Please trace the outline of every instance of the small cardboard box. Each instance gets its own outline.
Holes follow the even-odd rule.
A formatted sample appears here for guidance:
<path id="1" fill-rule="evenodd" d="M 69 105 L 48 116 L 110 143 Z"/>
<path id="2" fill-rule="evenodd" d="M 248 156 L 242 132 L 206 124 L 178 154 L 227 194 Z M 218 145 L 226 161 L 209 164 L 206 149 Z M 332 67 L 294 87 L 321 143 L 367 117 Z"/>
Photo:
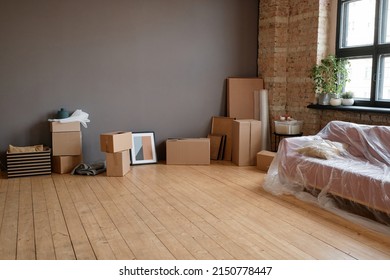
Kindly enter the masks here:
<path id="1" fill-rule="evenodd" d="M 81 132 L 79 131 L 75 131 L 73 132 L 56 132 L 52 133 L 52 148 L 53 156 L 78 155 L 82 155 L 82 147 Z"/>
<path id="2" fill-rule="evenodd" d="M 196 165 L 210 165 L 210 138 L 187 138 L 185 139 L 168 139 L 166 142 L 166 164 L 173 164 Z"/>
<path id="3" fill-rule="evenodd" d="M 53 132 L 65 132 L 80 131 L 80 122 L 72 122 L 66 123 L 54 122 L 50 122 L 50 131 Z"/>
<path id="4" fill-rule="evenodd" d="M 123 150 L 123 151 L 112 153 L 106 153 L 106 175 L 109 177 L 121 177 L 123 176 L 130 171 L 130 151 L 128 150 Z"/>
<path id="5" fill-rule="evenodd" d="M 55 173 L 63 174 L 68 173 L 70 173 L 76 166 L 82 162 L 82 155 L 77 155 L 75 156 L 53 156 L 52 159 L 52 171 Z"/>
<path id="6" fill-rule="evenodd" d="M 269 151 L 263 150 L 257 153 L 257 168 L 262 171 L 267 172 L 276 154 L 277 153 Z"/>
<path id="7" fill-rule="evenodd" d="M 110 153 L 114 153 L 131 149 L 132 147 L 132 132 L 117 131 L 116 132 L 112 132 L 104 133 L 100 135 L 100 141 L 101 151 L 103 152 Z"/>
<path id="8" fill-rule="evenodd" d="M 240 166 L 256 165 L 256 155 L 261 149 L 261 121 L 250 119 L 246 120 L 233 120 L 233 141 L 232 162 L 237 165 Z"/>

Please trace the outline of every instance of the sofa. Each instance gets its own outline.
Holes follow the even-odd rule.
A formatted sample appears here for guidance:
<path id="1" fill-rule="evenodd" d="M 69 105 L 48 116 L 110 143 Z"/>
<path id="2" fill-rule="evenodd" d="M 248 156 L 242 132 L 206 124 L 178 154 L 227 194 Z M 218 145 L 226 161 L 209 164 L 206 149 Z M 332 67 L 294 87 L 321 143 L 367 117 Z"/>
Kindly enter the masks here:
<path id="1" fill-rule="evenodd" d="M 380 126 L 366 125 L 340 121 L 331 121 L 316 135 L 286 138 L 280 142 L 278 151 L 265 179 L 263 188 L 277 195 L 284 194 L 291 194 L 317 203 L 323 207 L 333 209 L 340 208 L 339 204 L 334 202 L 347 201 L 349 205 L 361 206 L 379 219 L 381 223 L 390 225 L 390 126 Z"/>

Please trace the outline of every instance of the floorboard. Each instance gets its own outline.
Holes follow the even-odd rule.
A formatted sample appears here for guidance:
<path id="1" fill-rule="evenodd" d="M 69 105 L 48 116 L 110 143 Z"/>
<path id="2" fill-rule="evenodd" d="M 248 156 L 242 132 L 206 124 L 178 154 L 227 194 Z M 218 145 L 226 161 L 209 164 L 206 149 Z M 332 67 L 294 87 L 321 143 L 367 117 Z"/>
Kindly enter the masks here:
<path id="1" fill-rule="evenodd" d="M 123 177 L 106 177 L 104 173 L 97 176 L 78 176 L 54 174 L 47 176 L 7 179 L 3 174 L 0 178 L 0 259 L 60 259 L 64 260 L 125 259 L 163 260 L 178 259 L 186 260 L 281 259 L 362 259 L 375 260 L 390 259 L 390 237 L 368 229 L 318 207 L 298 200 L 290 196 L 273 196 L 261 188 L 265 174 L 253 167 L 239 167 L 223 161 L 206 166 L 179 166 L 159 164 L 132 166 L 130 172 Z"/>
<path id="2" fill-rule="evenodd" d="M 4 183 L 7 189 L 5 197 L 4 202 L 3 210 L 2 222 L 0 232 L 0 259 L 16 259 L 17 245 L 18 223 L 19 201 L 19 179 L 11 179 Z"/>
<path id="3" fill-rule="evenodd" d="M 32 202 L 32 187 L 30 178 L 22 178 L 20 182 L 19 206 L 18 221 L 18 231 L 17 250 L 17 254 L 16 258 L 22 260 L 26 260 L 35 259 L 35 250 L 34 227 L 33 205 Z"/>

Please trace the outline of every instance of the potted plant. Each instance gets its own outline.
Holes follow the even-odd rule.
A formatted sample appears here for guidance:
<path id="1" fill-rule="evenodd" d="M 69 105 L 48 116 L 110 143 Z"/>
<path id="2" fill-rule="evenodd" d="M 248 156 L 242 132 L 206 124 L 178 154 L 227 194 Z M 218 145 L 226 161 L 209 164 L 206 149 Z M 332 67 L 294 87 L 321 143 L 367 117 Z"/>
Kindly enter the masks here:
<path id="1" fill-rule="evenodd" d="M 342 100 L 342 105 L 346 106 L 350 106 L 354 104 L 354 100 L 353 96 L 354 98 L 353 92 L 349 91 L 348 92 L 344 92 L 341 96 Z"/>
<path id="2" fill-rule="evenodd" d="M 348 80 L 348 68 L 349 62 L 345 59 L 337 58 L 333 55 L 328 55 L 326 58 L 322 59 L 320 63 L 314 66 L 311 70 L 310 76 L 314 83 L 315 94 L 319 97 L 319 104 L 324 105 L 328 105 L 329 103 L 330 95 L 332 95 L 339 98 Z"/>
<path id="3" fill-rule="evenodd" d="M 335 93 L 331 93 L 330 96 L 329 104 L 333 106 L 340 106 L 342 103 L 342 99 L 339 94 Z"/>

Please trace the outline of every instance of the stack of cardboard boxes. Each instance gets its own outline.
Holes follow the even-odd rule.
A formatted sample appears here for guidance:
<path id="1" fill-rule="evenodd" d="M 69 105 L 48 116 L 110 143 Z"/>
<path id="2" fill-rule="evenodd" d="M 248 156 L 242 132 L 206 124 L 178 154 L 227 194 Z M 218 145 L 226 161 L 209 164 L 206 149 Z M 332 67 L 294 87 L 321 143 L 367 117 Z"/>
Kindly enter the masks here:
<path id="1" fill-rule="evenodd" d="M 50 130 L 52 134 L 52 164 L 53 172 L 62 174 L 65 173 L 70 173 L 75 166 L 82 162 L 82 138 L 80 126 L 80 122 L 72 122 L 66 123 L 54 122 L 50 122 Z"/>
<path id="2" fill-rule="evenodd" d="M 266 148 L 261 146 L 262 136 L 262 124 L 260 120 L 260 95 L 263 88 L 263 80 L 260 78 L 227 78 L 227 109 L 228 117 L 234 118 L 232 129 L 232 162 L 239 166 L 256 165 L 261 171 L 267 171 L 275 153 L 261 150 Z"/>
<path id="3" fill-rule="evenodd" d="M 121 177 L 130 171 L 130 150 L 132 147 L 132 133 L 130 132 L 116 131 L 118 132 L 114 132 L 104 133 L 100 135 L 100 141 L 101 151 L 105 152 L 106 160 L 106 175 L 110 177 Z"/>
<path id="4" fill-rule="evenodd" d="M 262 150 L 261 143 L 261 122 L 259 118 L 260 105 L 259 101 L 259 92 L 263 87 L 263 80 L 259 78 L 227 78 L 227 117 L 217 116 L 212 117 L 211 131 L 207 139 L 168 139 L 166 142 L 167 164 L 210 164 L 210 158 L 216 160 L 221 159 L 230 161 L 239 166 L 257 165 L 257 154 Z"/>
<path id="5" fill-rule="evenodd" d="M 256 92 L 263 89 L 263 80 L 260 78 L 227 78 L 227 109 L 228 117 L 233 118 L 232 127 L 232 162 L 239 166 L 256 165 L 256 155 L 261 149 L 261 122 L 258 118 L 257 113 L 259 110 L 259 102 L 256 102 Z"/>

